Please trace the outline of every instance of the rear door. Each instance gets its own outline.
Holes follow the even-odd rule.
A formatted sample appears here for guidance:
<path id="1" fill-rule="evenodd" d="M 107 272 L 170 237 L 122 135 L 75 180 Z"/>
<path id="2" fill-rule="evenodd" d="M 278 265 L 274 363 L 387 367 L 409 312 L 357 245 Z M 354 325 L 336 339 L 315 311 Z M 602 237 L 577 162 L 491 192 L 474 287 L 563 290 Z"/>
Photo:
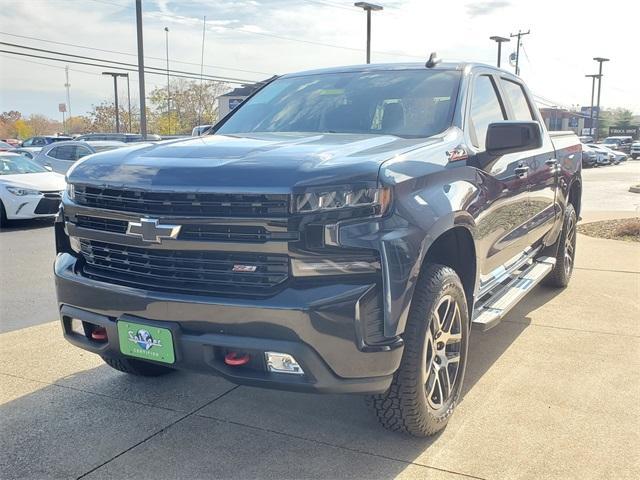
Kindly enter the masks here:
<path id="1" fill-rule="evenodd" d="M 480 195 L 484 197 L 480 203 L 481 211 L 476 214 L 478 259 L 481 260 L 480 269 L 482 276 L 489 278 L 512 260 L 520 257 L 526 246 L 526 228 L 529 217 L 527 172 L 520 154 L 510 154 L 497 157 L 490 156 L 486 153 L 485 142 L 489 124 L 508 120 L 507 111 L 498 84 L 499 79 L 489 70 L 480 70 L 471 80 L 471 96 L 465 129 L 471 146 L 469 164 L 476 166 L 482 178 Z"/>
<path id="2" fill-rule="evenodd" d="M 76 160 L 76 145 L 57 145 L 49 150 L 46 155 L 46 162 L 55 172 L 64 174 Z"/>
<path id="3" fill-rule="evenodd" d="M 559 169 L 553 145 L 537 112 L 524 86 L 515 79 L 502 77 L 500 83 L 508 108 L 509 119 L 521 121 L 536 121 L 541 125 L 543 136 L 542 148 L 520 153 L 521 162 L 529 168 L 527 176 L 529 192 L 528 215 L 530 216 L 527 228 L 527 244 L 533 245 L 552 229 L 556 216 L 560 212 L 556 205 L 556 190 Z"/>

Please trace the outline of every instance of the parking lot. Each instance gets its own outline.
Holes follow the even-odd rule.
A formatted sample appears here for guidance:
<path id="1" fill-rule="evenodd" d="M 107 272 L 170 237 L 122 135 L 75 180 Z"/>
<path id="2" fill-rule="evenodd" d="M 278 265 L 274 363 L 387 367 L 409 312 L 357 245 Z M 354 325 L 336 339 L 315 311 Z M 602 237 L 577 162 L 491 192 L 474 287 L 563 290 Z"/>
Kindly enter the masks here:
<path id="1" fill-rule="evenodd" d="M 23 222 L 1 232 L 0 347 L 0 478 L 308 478 L 625 478 L 640 477 L 640 244 L 579 236 L 575 274 L 569 287 L 561 292 L 540 287 L 515 308 L 500 325 L 486 333 L 473 333 L 463 399 L 445 432 L 432 439 L 415 439 L 382 430 L 360 396 L 316 396 L 235 386 L 219 378 L 177 372 L 160 378 L 131 378 L 104 365 L 99 358 L 65 343 L 57 321 L 52 274 L 53 234 L 50 222 Z M 627 192 L 630 185 L 640 183 L 640 161 L 584 171 L 583 221 L 638 215 L 640 195 Z"/>

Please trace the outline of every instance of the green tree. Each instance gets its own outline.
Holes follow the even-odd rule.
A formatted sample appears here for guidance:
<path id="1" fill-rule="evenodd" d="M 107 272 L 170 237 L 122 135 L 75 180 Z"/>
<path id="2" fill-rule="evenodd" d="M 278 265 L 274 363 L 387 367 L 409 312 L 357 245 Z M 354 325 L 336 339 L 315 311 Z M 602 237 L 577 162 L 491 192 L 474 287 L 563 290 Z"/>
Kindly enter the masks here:
<path id="1" fill-rule="evenodd" d="M 632 125 L 633 120 L 633 111 L 623 108 L 617 108 L 612 111 L 612 116 L 611 120 L 612 122 L 612 126 L 624 127 Z"/>

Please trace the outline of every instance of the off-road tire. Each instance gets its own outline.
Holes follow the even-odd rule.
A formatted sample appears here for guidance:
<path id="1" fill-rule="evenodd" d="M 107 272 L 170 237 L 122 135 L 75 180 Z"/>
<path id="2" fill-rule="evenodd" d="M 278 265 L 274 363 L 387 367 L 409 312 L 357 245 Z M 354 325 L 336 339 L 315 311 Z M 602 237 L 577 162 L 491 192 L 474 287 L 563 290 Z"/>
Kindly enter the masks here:
<path id="1" fill-rule="evenodd" d="M 400 366 L 395 374 L 389 390 L 383 394 L 368 396 L 368 403 L 374 410 L 380 423 L 389 430 L 407 433 L 421 438 L 432 435 L 443 429 L 451 416 L 460 398 L 466 363 L 469 332 L 469 318 L 465 294 L 460 279 L 454 270 L 446 266 L 435 264 L 426 264 L 421 272 L 414 294 L 404 335 L 404 351 Z M 435 410 L 427 400 L 425 368 L 423 362 L 426 357 L 427 335 L 435 308 L 446 295 L 452 296 L 460 308 L 460 319 L 462 339 L 460 345 L 460 365 L 449 399 L 443 402 L 442 408 Z"/>
<path id="2" fill-rule="evenodd" d="M 126 358 L 102 357 L 105 363 L 118 371 L 138 376 L 154 377 L 164 375 L 173 372 L 174 370 L 168 367 L 138 360 Z"/>
<path id="3" fill-rule="evenodd" d="M 544 285 L 555 288 L 565 288 L 568 284 L 571 278 L 575 261 L 576 243 L 576 233 L 577 217 L 576 212 L 572 204 L 568 204 L 565 209 L 562 230 L 554 247 L 556 254 L 556 262 L 554 268 L 543 281 Z M 570 263 L 565 256 L 568 238 L 570 243 L 572 241 L 571 258 Z"/>

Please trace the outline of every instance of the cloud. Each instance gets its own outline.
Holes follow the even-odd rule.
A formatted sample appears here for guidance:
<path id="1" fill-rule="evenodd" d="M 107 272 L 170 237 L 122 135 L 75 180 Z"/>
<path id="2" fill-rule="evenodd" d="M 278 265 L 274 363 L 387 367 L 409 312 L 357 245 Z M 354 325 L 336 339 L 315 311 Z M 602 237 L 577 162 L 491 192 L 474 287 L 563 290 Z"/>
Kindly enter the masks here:
<path id="1" fill-rule="evenodd" d="M 505 0 L 489 0 L 491 1 L 478 2 L 466 4 L 467 15 L 473 18 L 476 17 L 490 14 L 497 10 L 510 6 L 510 2 Z"/>

